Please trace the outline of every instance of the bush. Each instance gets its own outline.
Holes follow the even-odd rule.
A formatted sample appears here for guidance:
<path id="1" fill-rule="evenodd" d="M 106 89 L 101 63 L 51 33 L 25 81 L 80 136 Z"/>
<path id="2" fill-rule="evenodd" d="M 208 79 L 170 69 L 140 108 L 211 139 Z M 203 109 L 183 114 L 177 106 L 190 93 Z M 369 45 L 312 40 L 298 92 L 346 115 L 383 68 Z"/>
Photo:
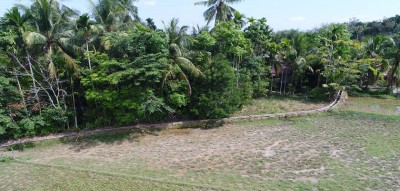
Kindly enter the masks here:
<path id="1" fill-rule="evenodd" d="M 313 99 L 320 100 L 328 100 L 329 98 L 329 93 L 327 89 L 322 87 L 317 87 L 313 89 L 312 89 L 310 93 L 310 95 Z"/>
<path id="2" fill-rule="evenodd" d="M 189 104 L 189 109 L 188 113 L 192 115 L 195 118 L 199 118 L 203 119 L 210 118 L 219 118 L 226 117 L 238 110 L 245 100 L 252 96 L 249 92 L 247 82 L 239 84 L 241 85 L 237 87 L 236 80 L 237 80 L 234 69 L 232 68 L 231 63 L 222 56 L 217 56 L 212 63 L 204 66 L 203 71 L 205 77 L 202 79 L 197 79 L 193 81 L 192 86 L 196 91 L 194 91 Z"/>

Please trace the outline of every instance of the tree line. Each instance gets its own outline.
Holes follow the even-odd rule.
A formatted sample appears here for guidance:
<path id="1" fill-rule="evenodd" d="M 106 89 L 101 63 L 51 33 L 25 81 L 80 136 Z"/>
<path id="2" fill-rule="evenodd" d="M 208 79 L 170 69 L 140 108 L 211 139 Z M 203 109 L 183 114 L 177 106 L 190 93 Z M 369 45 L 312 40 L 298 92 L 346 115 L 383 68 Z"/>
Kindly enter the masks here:
<path id="1" fill-rule="evenodd" d="M 151 17 L 142 21 L 132 0 L 101 0 L 91 3 L 93 8 L 90 14 L 81 14 L 55 0 L 33 0 L 29 6 L 17 4 L 0 19 L 0 139 L 9 139 L 60 132 L 67 130 L 113 126 L 191 119 L 205 119 L 227 117 L 252 99 L 273 92 L 282 94 L 303 93 L 315 98 L 328 99 L 339 89 L 345 88 L 351 91 L 362 91 L 372 85 L 391 86 L 399 85 L 400 67 L 400 37 L 397 33 L 369 35 L 357 32 L 354 22 L 326 25 L 312 31 L 305 32 L 294 30 L 273 32 L 265 19 L 247 18 L 229 5 L 241 0 L 209 0 L 196 3 L 208 7 L 204 14 L 209 26 L 180 26 L 178 18 L 164 23 L 164 28 L 158 29 Z"/>

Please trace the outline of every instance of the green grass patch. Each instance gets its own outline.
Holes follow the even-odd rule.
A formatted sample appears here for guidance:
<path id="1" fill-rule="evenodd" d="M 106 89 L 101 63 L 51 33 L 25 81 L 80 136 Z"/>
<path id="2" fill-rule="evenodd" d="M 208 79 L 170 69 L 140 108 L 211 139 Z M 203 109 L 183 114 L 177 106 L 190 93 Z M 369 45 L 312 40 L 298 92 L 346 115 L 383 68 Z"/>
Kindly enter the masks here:
<path id="1" fill-rule="evenodd" d="M 382 157 L 387 157 L 395 155 L 400 155 L 400 134 L 387 134 L 383 135 L 375 134 L 370 134 L 366 136 L 365 142 L 363 142 L 363 143 L 365 147 L 365 151 L 369 154 L 373 156 Z"/>
<path id="2" fill-rule="evenodd" d="M 398 180 L 400 176 L 398 165 L 400 158 L 400 116 L 366 110 L 362 110 L 364 103 L 381 104 L 385 105 L 396 104 L 396 101 L 379 100 L 383 103 L 376 102 L 373 97 L 357 102 L 350 102 L 355 106 L 348 108 L 341 107 L 333 111 L 309 116 L 282 119 L 269 119 L 249 121 L 238 121 L 221 124 L 221 128 L 205 128 L 201 126 L 194 128 L 177 128 L 158 131 L 129 131 L 99 134 L 90 136 L 33 143 L 33 147 L 27 148 L 11 153 L 3 153 L 9 156 L 15 155 L 19 161 L 0 162 L 0 190 L 152 190 L 380 190 L 400 190 Z"/>
<path id="3" fill-rule="evenodd" d="M 279 119 L 263 119 L 259 120 L 250 120 L 236 121 L 231 123 L 240 126 L 271 126 L 275 126 L 282 123 L 285 120 Z"/>
<path id="4" fill-rule="evenodd" d="M 263 97 L 254 100 L 250 103 L 246 105 L 239 111 L 233 114 L 233 116 L 244 116 L 255 115 L 270 114 L 290 112 L 296 111 L 309 110 L 318 109 L 324 107 L 330 103 L 307 99 L 307 98 L 295 96 L 283 96 L 271 95 L 273 96 Z"/>
<path id="5" fill-rule="evenodd" d="M 400 121 L 400 115 L 389 115 L 374 113 L 366 112 L 355 110 L 345 110 L 337 114 L 344 118 L 349 118 L 354 119 L 354 118 L 362 120 L 383 120 L 396 121 Z M 400 125 L 399 123 L 399 127 L 400 129 Z"/>

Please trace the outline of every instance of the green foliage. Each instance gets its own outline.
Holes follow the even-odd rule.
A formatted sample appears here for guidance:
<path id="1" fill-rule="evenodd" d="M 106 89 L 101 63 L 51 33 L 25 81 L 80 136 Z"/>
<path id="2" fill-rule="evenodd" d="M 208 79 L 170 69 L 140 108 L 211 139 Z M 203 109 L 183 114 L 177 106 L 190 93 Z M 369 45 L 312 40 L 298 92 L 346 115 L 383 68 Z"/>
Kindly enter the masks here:
<path id="1" fill-rule="evenodd" d="M 141 105 L 141 111 L 143 114 L 143 120 L 147 122 L 156 122 L 164 120 L 167 115 L 174 112 L 175 111 L 164 102 L 163 98 L 160 98 L 156 97 L 152 91 L 149 91 L 147 96 L 145 100 Z"/>
<path id="2" fill-rule="evenodd" d="M 235 12 L 238 12 L 233 8 L 228 5 L 242 1 L 240 0 L 203 0 L 205 1 L 196 2 L 195 5 L 200 5 L 209 7 L 208 8 L 203 14 L 203 15 L 208 24 L 213 21 L 216 23 L 228 21 L 231 21 L 233 17 Z"/>
<path id="3" fill-rule="evenodd" d="M 172 93 L 174 94 L 169 95 L 169 100 L 171 103 L 172 104 L 177 107 L 182 107 L 186 106 L 188 101 L 187 99 L 188 99 L 186 95 L 184 94 L 176 93 Z"/>
<path id="4" fill-rule="evenodd" d="M 39 134 L 44 135 L 51 133 L 55 133 L 59 132 L 65 128 L 59 128 L 61 127 L 65 127 L 66 122 L 68 121 L 68 117 L 67 119 L 68 114 L 65 110 L 59 107 L 57 108 L 46 108 L 42 109 L 42 113 L 40 117 L 32 119 L 32 123 L 34 123 L 41 126 L 36 130 Z"/>
<path id="5" fill-rule="evenodd" d="M 146 28 L 143 28 L 125 33 L 115 32 L 106 35 L 106 42 L 110 42 L 109 55 L 97 53 L 92 56 L 94 68 L 95 69 L 82 78 L 81 82 L 86 89 L 85 96 L 89 103 L 94 106 L 92 111 L 87 112 L 87 117 L 93 119 L 95 126 L 110 125 L 123 125 L 145 121 L 159 121 L 165 118 L 167 114 L 173 112 L 162 96 L 162 82 L 168 67 L 167 49 L 166 42 L 161 33 Z"/>
<path id="6" fill-rule="evenodd" d="M 138 28 L 134 30 L 123 32 L 117 32 L 107 33 L 103 39 L 103 44 L 106 49 L 111 57 L 116 58 L 121 58 L 134 59 L 139 56 L 146 54 L 167 53 L 167 48 L 166 50 L 167 42 L 164 37 L 162 32 L 158 31 L 154 31 L 148 28 L 138 25 Z"/>
<path id="7" fill-rule="evenodd" d="M 313 99 L 320 100 L 327 100 L 329 97 L 329 92 L 327 88 L 319 87 L 315 87 L 317 88 L 312 89 L 310 93 L 310 95 Z"/>
<path id="8" fill-rule="evenodd" d="M 243 33 L 235 28 L 235 24 L 232 22 L 223 22 L 216 25 L 214 29 L 212 34 L 216 41 L 216 46 L 217 52 L 226 55 L 228 59 L 232 61 L 235 60 L 241 60 L 245 57 L 251 55 L 252 51 L 251 44 L 250 40 L 245 37 Z"/>
<path id="9" fill-rule="evenodd" d="M 153 110 L 143 110 L 142 105 L 149 97 L 148 92 L 154 89 L 160 93 L 161 82 L 164 76 L 163 72 L 167 66 L 167 60 L 164 56 L 164 54 L 149 54 L 138 57 L 132 62 L 127 61 L 123 62 L 119 62 L 108 58 L 104 55 L 95 54 L 93 60 L 97 67 L 90 75 L 82 78 L 82 83 L 86 89 L 86 99 L 94 105 L 93 112 L 89 112 L 90 117 L 96 118 L 95 126 L 117 124 L 121 125 L 139 122 L 144 115 L 154 114 Z M 155 97 L 152 97 L 156 104 L 159 104 L 161 101 Z M 148 103 L 152 104 L 153 102 Z"/>
<path id="10" fill-rule="evenodd" d="M 251 40 L 254 52 L 257 56 L 271 56 L 271 50 L 273 51 L 274 42 L 273 41 L 273 34 L 272 30 L 267 23 L 267 19 L 263 18 L 259 20 L 251 21 L 249 26 L 244 30 L 244 33 L 245 37 Z"/>
<path id="11" fill-rule="evenodd" d="M 241 107 L 244 100 L 242 98 L 246 97 L 246 92 L 241 92 L 239 87 L 236 84 L 235 72 L 229 61 L 222 56 L 217 56 L 210 65 L 206 65 L 203 67 L 204 79 L 199 79 L 194 82 L 193 87 L 197 90 L 193 92 L 192 98 L 189 104 L 190 108 L 189 109 L 190 114 L 197 118 L 217 118 L 226 117 Z"/>
<path id="12" fill-rule="evenodd" d="M 270 72 L 270 66 L 269 68 L 262 57 L 252 57 L 245 62 L 244 66 L 243 66 L 246 72 L 245 75 L 249 76 L 248 77 L 247 81 L 252 82 L 251 86 L 253 90 L 253 95 L 257 97 L 257 96 L 261 96 L 266 94 L 268 93 L 269 79 L 267 75 L 266 74 Z"/>
<path id="13" fill-rule="evenodd" d="M 279 88 L 280 93 L 293 93 L 301 91 L 319 99 L 327 99 L 340 89 L 350 90 L 352 94 L 367 92 L 370 85 L 387 86 L 387 93 L 392 86 L 400 86 L 400 36 L 387 29 L 398 30 L 399 16 L 365 24 L 353 19 L 349 24 L 330 24 L 313 31 L 303 32 L 296 30 L 288 30 L 275 33 L 265 19 L 247 18 L 229 6 L 239 0 L 202 1 L 195 4 L 209 7 L 204 16 L 208 22 L 216 20 L 214 29 L 197 26 L 190 35 L 188 26 L 179 26 L 179 20 L 175 18 L 165 24 L 164 30 L 157 29 L 152 18 L 147 19 L 145 24 L 140 22 L 136 6 L 129 0 L 101 0 L 93 4 L 93 13 L 80 15 L 57 0 L 34 0 L 29 6 L 19 5 L 9 10 L 0 20 L 0 139 L 5 139 L 48 134 L 62 131 L 69 127 L 95 127 L 121 125 L 143 122 L 159 122 L 175 118 L 181 119 L 226 117 L 254 97 L 266 95 L 270 90 L 274 93 Z"/>
<path id="14" fill-rule="evenodd" d="M 13 158 L 8 156 L 4 156 L 0 154 L 0 163 L 4 163 L 9 162 L 13 160 Z"/>

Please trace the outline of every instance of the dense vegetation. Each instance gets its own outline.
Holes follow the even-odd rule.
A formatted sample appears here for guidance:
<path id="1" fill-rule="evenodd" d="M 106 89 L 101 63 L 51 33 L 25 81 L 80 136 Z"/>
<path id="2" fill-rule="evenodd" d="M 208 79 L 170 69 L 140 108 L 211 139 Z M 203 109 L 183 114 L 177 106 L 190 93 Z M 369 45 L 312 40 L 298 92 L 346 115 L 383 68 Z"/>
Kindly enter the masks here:
<path id="1" fill-rule="evenodd" d="M 399 84 L 400 68 L 400 37 L 397 33 L 399 22 L 398 16 L 381 22 L 363 23 L 354 20 L 348 23 L 323 26 L 313 31 L 303 32 L 292 30 L 274 33 L 265 19 L 246 18 L 228 4 L 239 1 L 204 1 L 195 4 L 209 6 L 204 15 L 208 22 L 215 21 L 213 27 L 196 27 L 191 30 L 186 26 L 180 26 L 177 18 L 165 23 L 164 29 L 158 29 L 151 18 L 141 21 L 132 0 L 99 0 L 93 7 L 92 14 L 81 14 L 55 0 L 34 0 L 30 6 L 16 5 L 0 19 L 0 140 L 58 132 L 73 128 L 87 128 L 184 119 L 220 118 L 228 116 L 254 97 L 265 95 L 269 92 L 290 93 L 307 93 L 316 98 L 330 97 L 337 90 L 343 88 L 353 91 L 358 91 L 377 84 L 388 88 Z"/>

